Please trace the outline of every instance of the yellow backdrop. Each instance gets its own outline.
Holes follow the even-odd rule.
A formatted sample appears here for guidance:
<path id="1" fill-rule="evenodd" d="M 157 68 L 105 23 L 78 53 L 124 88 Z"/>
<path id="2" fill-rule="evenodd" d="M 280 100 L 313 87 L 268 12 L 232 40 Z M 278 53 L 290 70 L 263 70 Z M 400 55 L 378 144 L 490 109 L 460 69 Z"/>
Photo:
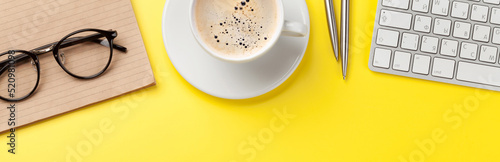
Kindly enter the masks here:
<path id="1" fill-rule="evenodd" d="M 17 155 L 7 154 L 7 133 L 0 134 L 0 161 L 48 161 L 52 162 L 77 161 L 294 161 L 499 161 L 500 131 L 500 93 L 371 72 L 368 68 L 368 58 L 377 0 L 352 0 L 351 49 L 348 81 L 342 80 L 340 62 L 335 61 L 330 44 L 323 0 L 306 0 L 309 8 L 311 21 L 311 37 L 307 52 L 300 66 L 290 79 L 277 89 L 263 96 L 254 99 L 233 101 L 216 98 L 203 93 L 186 82 L 174 69 L 164 48 L 161 31 L 162 13 L 165 0 L 132 0 L 133 5 L 157 81 L 156 86 L 21 128 L 17 132 Z M 338 20 L 340 13 L 340 0 L 335 0 Z"/>

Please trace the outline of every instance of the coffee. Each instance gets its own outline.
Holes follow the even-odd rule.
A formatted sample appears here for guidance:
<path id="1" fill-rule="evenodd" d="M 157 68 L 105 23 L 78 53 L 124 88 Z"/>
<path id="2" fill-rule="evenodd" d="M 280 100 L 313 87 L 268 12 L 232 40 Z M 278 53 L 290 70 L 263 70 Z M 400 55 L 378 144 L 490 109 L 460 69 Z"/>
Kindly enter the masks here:
<path id="1" fill-rule="evenodd" d="M 194 18 L 199 35 L 202 41 L 213 51 L 223 57 L 234 58 L 243 58 L 251 56 L 259 51 L 269 43 L 278 28 L 278 13 L 277 8 L 278 2 L 274 0 L 197 0 L 195 5 Z"/>

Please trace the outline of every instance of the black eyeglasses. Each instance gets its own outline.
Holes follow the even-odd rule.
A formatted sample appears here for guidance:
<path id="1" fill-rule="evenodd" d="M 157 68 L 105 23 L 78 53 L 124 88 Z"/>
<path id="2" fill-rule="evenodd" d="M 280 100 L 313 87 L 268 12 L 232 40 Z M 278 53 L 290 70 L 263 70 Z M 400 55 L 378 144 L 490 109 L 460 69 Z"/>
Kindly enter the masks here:
<path id="1" fill-rule="evenodd" d="M 0 54 L 0 87 L 0 99 L 7 101 L 14 102 L 23 100 L 31 96 L 37 89 L 40 79 L 40 65 L 38 56 L 47 53 L 52 52 L 56 61 L 63 70 L 71 76 L 80 79 L 92 79 L 101 75 L 107 70 L 111 63 L 114 49 L 122 52 L 126 52 L 128 48 L 112 43 L 117 36 L 117 31 L 109 30 L 109 31 L 97 29 L 83 29 L 71 33 L 64 37 L 59 41 L 42 46 L 29 51 L 21 50 L 11 50 Z"/>

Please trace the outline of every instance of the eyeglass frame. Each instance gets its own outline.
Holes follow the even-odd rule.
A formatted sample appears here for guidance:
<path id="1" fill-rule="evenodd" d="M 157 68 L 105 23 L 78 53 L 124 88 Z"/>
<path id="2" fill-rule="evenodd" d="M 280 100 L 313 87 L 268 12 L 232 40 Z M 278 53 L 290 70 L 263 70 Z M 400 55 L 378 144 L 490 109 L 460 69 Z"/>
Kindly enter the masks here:
<path id="1" fill-rule="evenodd" d="M 40 64 L 38 56 L 39 55 L 47 53 L 52 52 L 55 59 L 59 66 L 69 75 L 78 79 L 93 79 L 102 75 L 109 67 L 112 61 L 113 52 L 115 48 L 116 49 L 123 52 L 127 52 L 127 48 L 113 43 L 115 39 L 118 35 L 117 31 L 113 30 L 104 30 L 98 29 L 89 28 L 85 29 L 81 29 L 73 32 L 67 35 L 57 42 L 48 44 L 34 49 L 29 51 L 23 50 L 10 50 L 6 52 L 0 54 L 0 56 L 17 53 L 26 54 L 23 56 L 19 56 L 18 58 L 14 58 L 16 61 L 28 58 L 29 57 L 33 60 L 32 64 L 36 66 L 37 74 L 37 79 L 36 84 L 31 92 L 24 96 L 20 98 L 16 99 L 11 99 L 0 96 L 0 99 L 5 101 L 12 102 L 16 102 L 24 100 L 28 98 L 34 94 L 39 85 L 40 79 Z M 63 64 L 64 64 L 59 57 L 59 50 L 61 49 L 89 41 L 110 47 L 110 54 L 109 59 L 105 67 L 99 72 L 93 75 L 87 76 L 80 76 L 73 73 L 67 69 Z M 4 73 L 10 66 L 9 60 L 5 60 L 0 62 L 0 75 Z M 83 32 L 98 32 L 95 34 L 89 35 L 82 37 L 77 37 L 77 39 L 73 39 L 69 40 L 70 37 Z M 98 39 L 105 37 L 107 42 Z"/>

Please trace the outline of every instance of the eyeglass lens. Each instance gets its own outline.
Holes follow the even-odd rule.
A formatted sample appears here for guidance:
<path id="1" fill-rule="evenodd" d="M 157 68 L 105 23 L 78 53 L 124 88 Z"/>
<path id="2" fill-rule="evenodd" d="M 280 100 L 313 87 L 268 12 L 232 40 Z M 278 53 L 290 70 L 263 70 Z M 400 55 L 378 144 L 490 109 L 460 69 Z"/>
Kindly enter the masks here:
<path id="1" fill-rule="evenodd" d="M 32 58 L 23 53 L 17 52 L 10 53 L 0 56 L 0 68 L 6 68 L 0 71 L 1 72 L 0 77 L 0 96 L 9 99 L 16 100 L 29 95 L 36 86 L 37 82 L 38 72 L 38 68 L 36 67 Z"/>
<path id="2" fill-rule="evenodd" d="M 111 57 L 111 50 L 112 50 L 109 46 L 109 40 L 98 32 L 86 31 L 71 36 L 62 41 L 70 41 L 74 40 L 91 35 L 101 35 L 102 37 L 98 39 L 89 40 L 85 42 L 76 44 L 68 47 L 62 48 L 58 50 L 58 58 L 63 66 L 70 72 L 77 76 L 86 77 L 92 76 L 97 74 L 104 70 L 108 63 Z"/>

